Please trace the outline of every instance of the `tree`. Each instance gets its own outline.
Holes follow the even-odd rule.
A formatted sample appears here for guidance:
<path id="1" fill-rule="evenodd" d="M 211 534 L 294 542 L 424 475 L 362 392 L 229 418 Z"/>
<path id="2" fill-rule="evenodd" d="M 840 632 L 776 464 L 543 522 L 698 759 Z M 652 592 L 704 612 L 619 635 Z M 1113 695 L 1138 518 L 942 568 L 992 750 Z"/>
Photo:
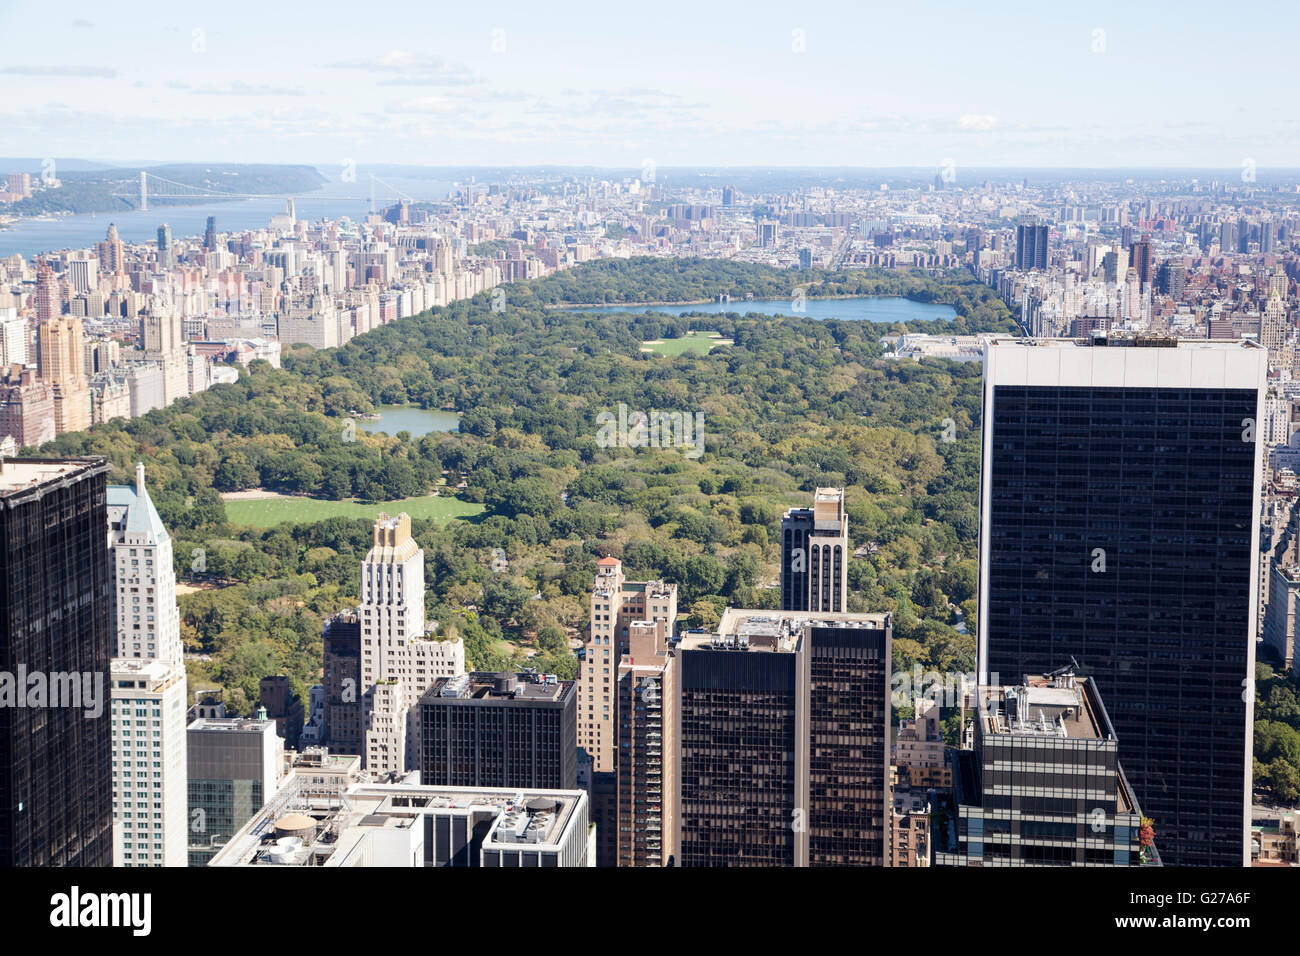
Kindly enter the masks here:
<path id="1" fill-rule="evenodd" d="M 711 630 L 717 627 L 726 603 L 705 598 L 692 602 L 689 622 L 691 626 Z"/>

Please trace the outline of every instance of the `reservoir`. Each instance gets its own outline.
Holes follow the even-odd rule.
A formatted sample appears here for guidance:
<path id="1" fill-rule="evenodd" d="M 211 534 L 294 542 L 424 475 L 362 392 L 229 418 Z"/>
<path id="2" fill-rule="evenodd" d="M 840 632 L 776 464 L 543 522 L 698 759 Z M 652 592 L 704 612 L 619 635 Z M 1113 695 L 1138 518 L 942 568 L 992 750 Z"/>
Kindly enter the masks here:
<path id="1" fill-rule="evenodd" d="M 860 296 L 832 299 L 805 299 L 801 311 L 797 311 L 791 298 L 746 301 L 740 300 L 683 305 L 571 307 L 576 311 L 620 314 L 661 313 L 678 316 L 691 313 L 719 314 L 724 313 L 759 313 L 764 315 L 803 317 L 822 320 L 835 319 L 887 323 L 926 320 L 951 320 L 957 318 L 957 311 L 950 305 L 919 302 L 896 296 Z"/>

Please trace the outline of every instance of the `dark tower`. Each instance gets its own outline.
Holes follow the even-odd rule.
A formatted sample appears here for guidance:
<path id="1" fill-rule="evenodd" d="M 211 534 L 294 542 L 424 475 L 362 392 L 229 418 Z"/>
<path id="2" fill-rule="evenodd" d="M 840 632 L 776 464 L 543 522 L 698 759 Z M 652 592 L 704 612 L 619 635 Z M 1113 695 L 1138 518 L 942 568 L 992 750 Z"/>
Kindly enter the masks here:
<path id="1" fill-rule="evenodd" d="M 113 562 L 109 548 L 105 461 L 13 459 L 0 464 L 0 536 L 4 537 L 0 571 L 0 669 L 5 678 L 0 716 L 0 866 L 51 866 L 106 867 L 112 865 L 112 776 L 109 664 L 115 621 Z M 37 696 L 37 683 L 45 683 L 45 694 Z"/>
<path id="2" fill-rule="evenodd" d="M 1248 862 L 1251 735 L 1261 455 L 1254 425 L 1260 418 L 1267 352 L 1252 344 L 1112 337 L 1091 344 L 999 341 L 988 348 L 985 369 L 980 551 L 979 660 L 981 682 L 1013 682 L 1076 657 L 1081 672 L 1106 688 L 1107 707 L 1119 740 L 1119 754 L 1142 807 L 1153 819 L 1166 865 L 1241 866 Z"/>

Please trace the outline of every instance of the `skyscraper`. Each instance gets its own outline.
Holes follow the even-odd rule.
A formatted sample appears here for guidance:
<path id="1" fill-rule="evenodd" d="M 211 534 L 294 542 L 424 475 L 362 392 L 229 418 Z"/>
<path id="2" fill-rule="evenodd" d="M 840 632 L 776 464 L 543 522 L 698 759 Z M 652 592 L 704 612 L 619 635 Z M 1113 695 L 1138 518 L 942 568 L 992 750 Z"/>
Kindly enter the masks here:
<path id="1" fill-rule="evenodd" d="M 216 249 L 216 239 L 215 216 L 208 216 L 206 222 L 203 248 L 207 251 L 212 251 Z"/>
<path id="2" fill-rule="evenodd" d="M 108 486 L 108 540 L 114 556 L 117 598 L 117 621 L 112 670 L 114 866 L 186 866 L 187 837 L 187 769 L 186 754 L 187 684 L 180 630 L 171 539 L 145 487 L 143 463 L 137 465 L 136 486 Z"/>
<path id="3" fill-rule="evenodd" d="M 631 633 L 638 622 L 661 622 L 667 637 L 673 636 L 677 613 L 677 585 L 659 581 L 637 582 L 625 580 L 620 560 L 608 556 L 598 560 L 592 595 L 590 624 L 578 677 L 578 703 L 577 742 L 590 761 L 592 815 L 597 826 L 598 866 L 615 866 L 617 857 L 617 784 L 618 712 L 617 683 L 622 655 L 628 652 Z"/>
<path id="4" fill-rule="evenodd" d="M 1240 865 L 1248 862 L 1252 704 L 1261 454 L 1255 427 L 1261 416 L 1267 352 L 1254 344 L 1111 336 L 1089 345 L 1063 341 L 995 340 L 985 357 L 978 648 L 981 683 L 1051 670 L 1073 655 L 1082 673 L 1103 684 L 1128 777 L 1160 836 L 1162 858 L 1170 865 Z"/>
<path id="5" fill-rule="evenodd" d="M 680 668 L 677 704 L 679 733 L 680 802 L 677 839 L 681 866 L 806 866 L 808 861 L 808 676 L 807 641 L 801 629 L 772 625 L 761 630 L 755 625 L 742 628 L 740 633 L 684 636 L 677 646 Z"/>
<path id="6" fill-rule="evenodd" d="M 112 861 L 112 779 L 108 676 L 113 626 L 113 565 L 107 545 L 106 461 L 13 459 L 0 462 L 0 594 L 0 754 L 0 866 L 110 866 Z"/>
<path id="7" fill-rule="evenodd" d="M 1261 323 L 1260 343 L 1268 350 L 1269 364 L 1275 368 L 1290 367 L 1290 355 L 1287 346 L 1287 337 L 1286 308 L 1281 298 L 1275 294 L 1270 296 L 1264 308 Z"/>
<path id="8" fill-rule="evenodd" d="M 116 273 L 124 271 L 125 263 L 125 248 L 114 223 L 109 224 L 104 242 L 98 244 L 99 258 L 107 272 Z"/>
<path id="9" fill-rule="evenodd" d="M 437 641 L 426 634 L 425 614 L 424 553 L 411 535 L 410 517 L 404 513 L 394 517 L 380 513 L 373 527 L 373 546 L 362 563 L 360 576 L 361 680 L 363 763 L 366 769 L 378 772 L 402 772 L 419 767 L 418 701 L 438 678 L 464 674 L 464 646 L 460 640 Z"/>
<path id="10" fill-rule="evenodd" d="M 819 488 L 815 491 L 813 508 L 789 509 L 781 520 L 781 610 L 807 610 L 821 612 L 841 612 L 845 610 L 849 545 L 843 488 Z"/>
<path id="11" fill-rule="evenodd" d="M 679 643 L 676 705 L 680 784 L 677 836 L 681 866 L 884 866 L 887 859 L 890 818 L 889 747 L 892 627 L 887 614 L 824 614 L 727 609 L 714 635 L 687 634 Z"/>
<path id="12" fill-rule="evenodd" d="M 610 557 L 598 559 L 592 597 L 590 627 L 579 675 L 578 745 L 586 750 L 592 759 L 594 772 L 610 773 L 614 771 L 617 744 L 614 725 L 616 709 L 613 691 L 621 655 L 626 649 L 632 624 L 638 621 L 663 621 L 668 637 L 672 636 L 677 614 L 677 586 L 660 581 L 640 582 L 626 581 L 620 560 Z"/>
<path id="13" fill-rule="evenodd" d="M 90 392 L 84 370 L 85 353 L 82 323 L 78 317 L 56 317 L 40 323 L 37 330 L 38 364 L 41 378 L 52 386 L 54 392 L 55 426 L 57 434 L 86 430 L 91 424 L 91 407 Z"/>
<path id="14" fill-rule="evenodd" d="M 1016 262 L 1019 269 L 1026 271 L 1046 269 L 1048 260 L 1048 226 L 1031 220 L 1024 220 L 1017 225 L 1016 238 Z"/>
<path id="15" fill-rule="evenodd" d="M 158 227 L 157 234 L 157 241 L 159 256 L 159 265 L 164 270 L 171 270 L 175 264 L 175 259 L 172 233 L 169 224 L 163 224 Z"/>
<path id="16" fill-rule="evenodd" d="M 1144 287 L 1150 284 L 1153 278 L 1152 245 L 1150 238 L 1145 238 L 1133 242 L 1129 249 L 1130 267 L 1136 271 L 1139 283 Z"/>
<path id="17" fill-rule="evenodd" d="M 888 858 L 892 804 L 889 796 L 891 715 L 892 623 L 887 614 L 846 614 L 812 618 L 806 625 L 809 661 L 809 866 L 885 866 Z"/>
<path id="18" fill-rule="evenodd" d="M 36 297 L 37 319 L 41 322 L 54 319 L 61 315 L 62 309 L 62 303 L 59 282 L 48 263 L 44 259 L 37 261 L 37 282 Z"/>
<path id="19" fill-rule="evenodd" d="M 362 750 L 360 686 L 361 682 L 360 666 L 361 646 L 359 616 L 353 608 L 325 618 L 323 629 L 323 669 L 325 740 L 335 752 L 347 754 L 360 754 Z"/>
<path id="20" fill-rule="evenodd" d="M 624 867 L 659 867 L 677 865 L 676 831 L 678 798 L 676 696 L 676 660 L 669 650 L 663 621 L 642 621 L 632 623 L 628 650 L 618 666 L 617 699 L 617 865 Z"/>

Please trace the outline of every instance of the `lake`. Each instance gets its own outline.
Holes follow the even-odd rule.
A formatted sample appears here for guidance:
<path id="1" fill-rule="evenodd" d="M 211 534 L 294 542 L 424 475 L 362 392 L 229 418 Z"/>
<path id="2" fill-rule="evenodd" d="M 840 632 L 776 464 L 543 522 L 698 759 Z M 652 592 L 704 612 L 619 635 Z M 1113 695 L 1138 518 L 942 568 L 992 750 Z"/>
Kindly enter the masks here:
<path id="1" fill-rule="evenodd" d="M 444 432 L 459 431 L 459 414 L 452 412 L 409 406 L 388 405 L 378 407 L 379 418 L 374 420 L 361 420 L 358 425 L 368 433 L 384 432 L 392 437 L 405 430 L 417 438 L 433 432 Z"/>
<path id="2" fill-rule="evenodd" d="M 790 298 L 763 300 L 719 302 L 685 305 L 573 307 L 578 312 L 640 314 L 654 312 L 676 315 L 691 313 L 717 314 L 731 312 L 743 315 L 749 312 L 780 316 L 799 316 L 821 320 L 830 319 L 853 320 L 887 323 L 923 320 L 951 320 L 957 317 L 956 309 L 949 305 L 918 302 L 903 297 L 887 296 L 861 296 L 833 299 L 805 299 L 802 312 L 796 312 Z"/>

